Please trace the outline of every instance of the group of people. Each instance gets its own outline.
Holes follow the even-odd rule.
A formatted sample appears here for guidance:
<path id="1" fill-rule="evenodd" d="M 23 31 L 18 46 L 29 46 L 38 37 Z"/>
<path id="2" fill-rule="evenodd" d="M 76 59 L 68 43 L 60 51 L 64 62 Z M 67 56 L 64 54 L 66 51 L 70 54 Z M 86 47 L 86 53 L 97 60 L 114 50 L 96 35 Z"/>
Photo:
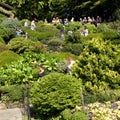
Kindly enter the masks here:
<path id="1" fill-rule="evenodd" d="M 31 30 L 35 30 L 36 26 L 35 24 L 35 20 L 32 20 L 30 26 Z M 27 19 L 24 24 L 24 27 L 28 27 L 29 25 Z"/>

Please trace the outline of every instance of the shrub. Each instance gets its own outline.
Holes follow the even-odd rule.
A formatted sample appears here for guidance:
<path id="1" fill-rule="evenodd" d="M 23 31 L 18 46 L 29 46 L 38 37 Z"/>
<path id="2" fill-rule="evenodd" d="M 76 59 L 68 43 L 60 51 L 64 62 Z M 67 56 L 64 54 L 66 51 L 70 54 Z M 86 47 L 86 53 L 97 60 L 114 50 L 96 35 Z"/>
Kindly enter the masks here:
<path id="1" fill-rule="evenodd" d="M 6 103 L 9 102 L 13 102 L 17 101 L 22 102 L 22 98 L 23 100 L 22 95 L 22 89 L 23 89 L 21 85 L 13 85 L 9 86 L 3 86 L 0 88 L 1 100 L 2 101 Z M 8 99 L 5 99 L 6 98 Z"/>
<path id="2" fill-rule="evenodd" d="M 75 76 L 81 78 L 83 82 L 83 83 L 86 87 L 86 91 L 87 90 L 90 92 L 96 92 L 101 91 L 105 89 L 111 88 L 112 89 L 118 89 L 120 88 L 119 86 L 120 82 L 119 79 L 120 75 L 117 69 L 115 69 L 119 67 L 118 63 L 120 59 L 118 56 L 119 56 L 120 52 L 118 48 L 110 43 L 111 42 L 104 42 L 103 40 L 93 39 L 89 44 L 83 51 L 79 58 L 77 65 L 75 65 L 74 72 L 73 72 Z"/>
<path id="3" fill-rule="evenodd" d="M 98 33 L 103 32 L 108 32 L 106 31 L 110 29 L 109 26 L 104 23 L 102 23 L 97 27 L 97 31 Z"/>
<path id="4" fill-rule="evenodd" d="M 9 34 L 8 30 L 1 25 L 0 26 L 0 33 L 1 39 L 2 37 L 5 41 L 6 42 L 7 42 L 9 38 Z"/>
<path id="5" fill-rule="evenodd" d="M 50 24 L 41 24 L 41 22 L 38 22 L 36 29 L 36 31 L 41 32 L 47 32 L 52 34 L 52 36 L 56 36 L 56 37 L 60 36 L 60 32 L 54 25 Z"/>
<path id="6" fill-rule="evenodd" d="M 26 40 L 26 39 L 22 37 L 19 37 L 11 39 L 8 46 L 10 50 L 11 50 L 17 53 L 32 52 L 45 52 L 45 48 L 44 48 L 43 44 L 42 44 L 39 42 L 34 42 L 29 39 Z"/>
<path id="7" fill-rule="evenodd" d="M 22 26 L 19 20 L 16 18 L 12 19 L 8 18 L 4 20 L 1 24 L 8 30 L 10 35 L 13 36 L 17 35 L 16 34 L 16 30 L 23 28 L 22 27 Z"/>
<path id="8" fill-rule="evenodd" d="M 115 30 L 111 29 L 106 30 L 108 31 L 103 32 L 103 39 L 111 40 L 118 39 L 120 38 L 120 34 Z"/>
<path id="9" fill-rule="evenodd" d="M 30 27 L 30 23 L 32 23 L 27 19 L 23 19 L 20 21 L 23 27 L 26 20 L 27 22 L 29 27 Z"/>
<path id="10" fill-rule="evenodd" d="M 5 19 L 8 17 L 0 13 L 0 23 Z"/>
<path id="11" fill-rule="evenodd" d="M 88 31 L 89 35 L 91 33 L 96 33 L 97 29 L 94 24 L 93 24 L 88 23 L 84 25 L 87 26 L 89 33 Z"/>
<path id="12" fill-rule="evenodd" d="M 53 37 L 53 34 L 51 32 L 47 32 L 46 30 L 46 32 L 42 32 L 34 31 L 28 28 L 24 28 L 24 32 L 27 32 L 28 34 L 29 39 L 31 39 L 33 41 L 44 41 L 48 40 Z"/>
<path id="13" fill-rule="evenodd" d="M 89 92 L 85 93 L 87 92 L 84 92 L 84 100 L 85 104 L 88 104 L 93 103 L 97 101 L 103 103 L 109 101 L 110 101 L 114 102 L 119 100 L 120 98 L 120 93 L 119 89 L 117 90 L 102 90 L 101 92 L 97 92 L 93 94 Z"/>
<path id="14" fill-rule="evenodd" d="M 0 43 L 5 43 L 4 39 L 0 36 Z"/>
<path id="15" fill-rule="evenodd" d="M 38 113 L 41 114 L 49 116 L 51 115 L 55 115 L 61 111 L 67 108 L 71 108 L 75 107 L 76 104 L 80 103 L 80 91 L 79 89 L 80 85 L 80 81 L 72 76 L 59 73 L 52 73 L 48 75 L 47 75 L 42 78 L 32 86 L 31 91 L 31 102 Z"/>
<path id="16" fill-rule="evenodd" d="M 8 49 L 4 43 L 0 42 L 0 53 L 6 50 L 8 50 Z"/>
<path id="17" fill-rule="evenodd" d="M 103 33 L 90 33 L 92 34 L 88 34 L 88 36 L 81 36 L 81 38 L 82 42 L 85 46 L 89 44 L 89 42 L 93 39 L 103 39 Z"/>
<path id="18" fill-rule="evenodd" d="M 74 112 L 71 112 L 73 111 L 69 109 L 65 109 L 65 110 L 61 112 L 61 119 L 59 120 L 88 120 L 88 116 L 87 113 L 84 112 L 79 110 L 74 110 Z"/>
<path id="19" fill-rule="evenodd" d="M 81 43 L 82 41 L 81 40 L 81 36 L 79 31 L 75 31 L 77 32 L 73 32 L 70 36 L 68 33 L 65 37 L 65 42 L 68 43 Z"/>
<path id="20" fill-rule="evenodd" d="M 4 66 L 6 64 L 10 64 L 11 62 L 19 60 L 20 56 L 19 58 L 19 55 L 11 51 L 4 51 L 0 53 L 0 66 Z"/>
<path id="21" fill-rule="evenodd" d="M 63 41 L 61 41 L 61 40 L 57 38 L 54 38 L 52 39 L 48 41 L 46 41 L 45 45 L 46 43 L 47 47 L 48 51 L 51 52 L 60 52 L 62 48 L 62 45 Z"/>
<path id="22" fill-rule="evenodd" d="M 68 43 L 70 44 L 65 44 L 63 47 L 62 51 L 67 52 L 69 52 L 75 55 L 80 55 L 83 50 L 84 46 L 83 48 L 83 44 L 77 43 L 71 44 L 73 43 Z"/>
<path id="23" fill-rule="evenodd" d="M 68 26 L 65 27 L 65 32 L 67 33 L 69 30 L 76 31 L 82 27 L 82 24 L 79 22 L 69 22 Z"/>

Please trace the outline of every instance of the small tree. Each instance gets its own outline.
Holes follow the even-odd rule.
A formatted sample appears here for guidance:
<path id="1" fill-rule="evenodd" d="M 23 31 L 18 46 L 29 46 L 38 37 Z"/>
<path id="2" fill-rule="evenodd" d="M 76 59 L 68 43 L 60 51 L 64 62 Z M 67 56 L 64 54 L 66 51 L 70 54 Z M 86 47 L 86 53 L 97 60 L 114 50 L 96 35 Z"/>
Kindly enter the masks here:
<path id="1" fill-rule="evenodd" d="M 76 104 L 80 103 L 80 92 L 79 88 L 81 84 L 80 85 L 80 81 L 72 76 L 63 74 L 61 73 L 52 73 L 50 74 L 45 76 L 40 80 L 34 84 L 31 90 L 31 101 L 33 105 L 33 106 L 39 114 L 48 115 L 54 115 L 67 108 L 71 108 L 75 107 Z"/>

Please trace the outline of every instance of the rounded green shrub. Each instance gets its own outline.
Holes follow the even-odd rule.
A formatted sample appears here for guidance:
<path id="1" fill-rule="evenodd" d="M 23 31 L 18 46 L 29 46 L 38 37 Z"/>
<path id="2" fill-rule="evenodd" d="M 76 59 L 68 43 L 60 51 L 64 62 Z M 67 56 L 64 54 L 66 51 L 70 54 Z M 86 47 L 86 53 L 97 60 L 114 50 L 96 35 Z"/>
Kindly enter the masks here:
<path id="1" fill-rule="evenodd" d="M 11 51 L 6 50 L 6 51 L 1 52 L 0 55 L 0 66 L 4 66 L 5 64 L 9 64 L 14 61 L 16 61 L 20 59 L 19 55 Z"/>
<path id="2" fill-rule="evenodd" d="M 11 19 L 12 18 L 8 18 L 4 20 L 1 24 L 8 30 L 10 35 L 13 36 L 17 35 L 16 34 L 16 30 L 23 28 L 22 27 L 21 23 L 17 18 Z"/>
<path id="3" fill-rule="evenodd" d="M 50 74 L 45 76 L 40 79 L 32 86 L 31 91 L 31 102 L 33 106 L 38 113 L 39 114 L 48 115 L 46 116 L 54 115 L 67 108 L 74 108 L 76 104 L 81 104 L 80 93 L 80 89 L 79 89 L 81 84 L 79 80 L 72 76 L 63 74 L 61 73 L 52 73 Z"/>
<path id="4" fill-rule="evenodd" d="M 45 48 L 42 43 L 38 42 L 40 41 L 35 42 L 30 40 L 31 39 L 26 39 L 22 37 L 19 37 L 11 39 L 8 45 L 9 49 L 17 53 L 33 52 L 41 52 L 41 53 L 46 51 Z"/>
<path id="5" fill-rule="evenodd" d="M 52 34 L 52 36 L 60 36 L 60 30 L 57 29 L 56 26 L 55 26 L 51 24 L 43 24 L 40 22 L 38 22 L 36 29 L 36 31 L 41 32 L 47 32 Z"/>

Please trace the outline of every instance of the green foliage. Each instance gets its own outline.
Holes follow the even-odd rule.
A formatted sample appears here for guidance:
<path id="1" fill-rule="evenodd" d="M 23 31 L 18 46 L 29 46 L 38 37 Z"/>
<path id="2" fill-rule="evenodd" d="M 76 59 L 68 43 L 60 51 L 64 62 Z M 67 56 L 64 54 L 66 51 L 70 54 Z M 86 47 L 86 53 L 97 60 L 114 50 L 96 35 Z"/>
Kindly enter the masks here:
<path id="1" fill-rule="evenodd" d="M 119 66 L 118 63 L 120 58 L 118 57 L 120 54 L 120 53 L 119 49 L 115 46 L 109 43 L 110 42 L 105 42 L 99 39 L 93 39 L 89 44 L 84 50 L 82 54 L 79 57 L 78 63 L 76 65 L 73 71 L 74 75 L 82 79 L 83 83 L 85 86 L 87 91 L 92 92 L 96 92 L 101 91 L 108 88 L 109 87 L 113 89 L 118 89 L 119 87 L 120 82 L 119 79 L 120 75 L 118 69 L 116 69 L 116 65 Z"/>
<path id="2" fill-rule="evenodd" d="M 74 32 L 70 34 L 68 33 L 65 37 L 65 42 L 68 43 L 81 43 L 82 41 L 81 40 L 81 36 L 79 31 L 75 31 L 77 32 Z"/>
<path id="3" fill-rule="evenodd" d="M 45 43 L 47 46 L 47 50 L 50 52 L 60 52 L 62 49 L 62 45 L 63 41 L 62 41 L 58 38 L 54 38 L 50 40 L 45 42 Z"/>
<path id="4" fill-rule="evenodd" d="M 2 7 L 0 7 L 0 13 L 2 13 L 8 16 L 10 16 L 12 13 L 12 11 L 7 10 Z"/>
<path id="5" fill-rule="evenodd" d="M 2 25 L 8 30 L 10 35 L 13 36 L 16 34 L 16 30 L 23 28 L 22 27 L 20 22 L 17 18 L 11 19 L 12 18 L 8 18 L 6 19 L 2 22 Z"/>
<path id="6" fill-rule="evenodd" d="M 4 43 L 0 42 L 0 53 L 6 50 L 8 50 L 8 49 Z"/>
<path id="7" fill-rule="evenodd" d="M 17 53 L 33 52 L 37 52 L 42 53 L 46 51 L 42 43 L 38 42 L 34 42 L 29 39 L 26 39 L 22 37 L 17 37 L 12 39 L 11 39 L 8 45 L 9 49 Z"/>
<path id="8" fill-rule="evenodd" d="M 12 85 L 10 86 L 2 86 L 0 89 L 0 93 L 2 96 L 1 95 L 1 100 L 4 102 L 12 102 L 17 101 L 22 102 L 22 88 L 23 90 L 22 85 Z M 5 99 L 6 98 L 8 99 Z"/>
<path id="9" fill-rule="evenodd" d="M 8 17 L 0 13 L 0 23 L 5 19 Z"/>
<path id="10" fill-rule="evenodd" d="M 108 25 L 104 23 L 102 23 L 97 27 L 97 31 L 98 33 L 103 32 L 103 33 L 106 32 L 108 32 L 106 31 L 110 29 Z"/>
<path id="11" fill-rule="evenodd" d="M 49 31 L 52 35 L 53 36 L 57 36 L 55 37 L 60 36 L 60 31 L 56 28 L 57 27 L 51 24 L 44 24 L 40 22 L 37 23 L 36 31 L 41 32 L 48 32 L 49 34 Z"/>
<path id="12" fill-rule="evenodd" d="M 19 60 L 20 56 L 19 58 L 19 55 L 11 51 L 6 50 L 6 51 L 1 52 L 0 55 L 0 66 L 4 66 L 6 64 L 10 64 L 11 62 Z"/>
<path id="13" fill-rule="evenodd" d="M 2 37 L 0 35 L 0 43 L 5 43 Z"/>
<path id="14" fill-rule="evenodd" d="M 88 120 L 88 117 L 86 113 L 82 111 L 76 111 L 76 112 L 72 114 L 69 120 Z"/>
<path id="15" fill-rule="evenodd" d="M 103 39 L 113 40 L 116 39 L 120 39 L 120 35 L 117 31 L 112 29 L 108 29 L 107 31 L 103 32 Z"/>
<path id="16" fill-rule="evenodd" d="M 7 85 L 22 84 L 29 83 L 27 82 L 31 83 L 37 80 L 38 78 L 39 69 L 39 65 L 43 64 L 45 71 L 46 75 L 47 74 L 52 71 L 56 71 L 57 70 L 57 66 L 56 66 L 59 61 L 63 59 L 58 57 L 52 57 L 49 53 L 49 56 L 45 54 L 35 53 L 31 53 L 25 54 L 27 53 L 23 54 L 22 53 L 20 60 L 15 62 L 13 62 L 9 65 L 4 65 L 4 67 L 1 67 L 0 70 L 0 76 L 1 84 L 3 85 Z M 17 57 L 14 55 L 15 58 L 14 59 Z M 7 62 L 9 63 L 11 61 Z M 6 55 L 5 53 L 4 55 Z M 11 55 L 10 53 L 9 55 Z M 8 55 L 6 56 L 8 57 Z M 10 59 L 6 59 L 8 60 Z"/>
<path id="17" fill-rule="evenodd" d="M 22 26 L 24 26 L 24 24 L 27 20 L 28 26 L 29 28 L 30 26 L 30 21 L 27 19 L 23 19 L 19 22 L 21 22 Z"/>
<path id="18" fill-rule="evenodd" d="M 1 25 L 0 26 L 0 34 L 1 38 L 3 38 L 6 42 L 9 38 L 9 33 L 7 29 Z"/>
<path id="19" fill-rule="evenodd" d="M 57 63 L 57 71 L 61 73 L 67 73 L 67 68 L 68 64 L 69 64 L 67 60 L 62 60 L 64 61 L 59 61 L 61 62 Z"/>
<path id="20" fill-rule="evenodd" d="M 88 118 L 87 113 L 83 112 L 84 111 L 76 110 L 74 108 L 74 112 L 71 112 L 73 111 L 69 109 L 65 109 L 65 110 L 61 112 L 61 119 L 59 120 L 88 120 Z"/>
<path id="21" fill-rule="evenodd" d="M 82 24 L 79 22 L 69 22 L 68 26 L 65 27 L 65 32 L 67 33 L 69 30 L 76 31 L 82 27 Z"/>
<path id="22" fill-rule="evenodd" d="M 119 89 L 117 90 L 102 90 L 101 92 L 97 92 L 93 94 L 89 92 L 85 93 L 87 92 L 84 92 L 84 100 L 85 104 L 93 103 L 97 101 L 102 103 L 106 101 L 106 102 L 109 101 L 115 102 L 115 101 L 119 100 L 120 96 L 120 90 Z"/>
<path id="23" fill-rule="evenodd" d="M 93 24 L 88 23 L 83 26 L 87 26 L 89 34 L 92 33 L 96 33 L 97 29 L 97 27 Z"/>
<path id="24" fill-rule="evenodd" d="M 83 50 L 84 46 L 83 48 L 83 44 L 77 43 L 71 44 L 73 43 L 67 43 L 69 44 L 65 44 L 63 47 L 63 50 L 61 51 L 68 52 L 69 52 L 73 54 L 78 56 L 79 55 L 80 55 Z"/>
<path id="25" fill-rule="evenodd" d="M 48 116 L 50 115 L 54 115 L 58 113 L 66 108 L 71 108 L 75 107 L 76 104 L 80 103 L 80 92 L 79 88 L 81 84 L 80 85 L 80 81 L 72 76 L 59 73 L 52 73 L 43 77 L 37 82 L 32 86 L 31 91 L 31 102 L 33 105 L 33 106 L 39 114 L 43 114 Z"/>
<path id="26" fill-rule="evenodd" d="M 53 33 L 45 31 L 46 32 L 42 32 L 34 31 L 29 28 L 24 28 L 24 31 L 28 33 L 29 40 L 30 39 L 33 41 L 45 41 L 53 37 Z"/>
<path id="27" fill-rule="evenodd" d="M 88 36 L 81 36 L 81 38 L 82 42 L 85 46 L 89 44 L 89 40 L 90 42 L 94 37 L 94 39 L 98 38 L 96 39 L 103 39 L 103 33 L 90 33 L 92 34 L 88 34 Z"/>

